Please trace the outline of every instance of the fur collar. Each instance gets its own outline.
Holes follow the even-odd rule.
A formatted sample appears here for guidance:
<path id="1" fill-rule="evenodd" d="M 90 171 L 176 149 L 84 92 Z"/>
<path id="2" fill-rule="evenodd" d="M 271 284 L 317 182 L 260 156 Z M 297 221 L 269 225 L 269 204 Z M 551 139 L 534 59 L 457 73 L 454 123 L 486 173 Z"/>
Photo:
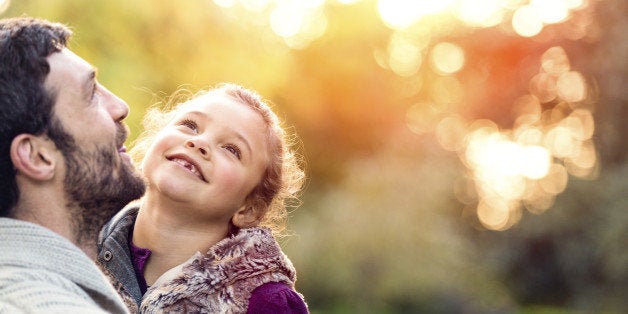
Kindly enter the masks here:
<path id="1" fill-rule="evenodd" d="M 259 227 L 242 229 L 236 234 L 217 243 L 204 255 L 198 254 L 183 265 L 182 271 L 171 279 L 150 287 L 142 300 L 141 309 L 143 313 L 171 312 L 180 313 L 245 313 L 248 307 L 249 299 L 254 289 L 268 282 L 283 282 L 294 288 L 294 283 L 296 279 L 296 272 L 292 264 L 282 251 L 269 229 Z"/>

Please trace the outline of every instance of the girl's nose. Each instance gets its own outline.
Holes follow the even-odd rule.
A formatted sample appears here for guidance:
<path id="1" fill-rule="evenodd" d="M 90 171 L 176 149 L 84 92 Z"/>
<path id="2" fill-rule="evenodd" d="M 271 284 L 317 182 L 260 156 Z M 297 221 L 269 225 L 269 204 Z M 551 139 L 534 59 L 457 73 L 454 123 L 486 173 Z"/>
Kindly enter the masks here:
<path id="1" fill-rule="evenodd" d="M 208 158 L 209 156 L 209 151 L 208 147 L 205 142 L 196 138 L 192 138 L 194 139 L 190 139 L 186 140 L 185 145 L 187 147 L 198 150 L 203 157 Z"/>

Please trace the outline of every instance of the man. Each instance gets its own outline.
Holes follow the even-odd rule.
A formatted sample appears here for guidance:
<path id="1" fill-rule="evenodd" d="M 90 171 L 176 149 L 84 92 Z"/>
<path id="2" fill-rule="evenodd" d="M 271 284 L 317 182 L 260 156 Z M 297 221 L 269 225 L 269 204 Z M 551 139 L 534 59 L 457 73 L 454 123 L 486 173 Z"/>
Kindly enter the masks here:
<path id="1" fill-rule="evenodd" d="M 123 145 L 128 133 L 121 122 L 128 114 L 128 105 L 97 82 L 95 68 L 66 48 L 66 43 L 72 32 L 63 25 L 29 18 L 0 19 L 0 313 L 19 311 L 32 312 L 99 313 L 125 313 L 126 309 L 118 295 L 95 265 L 97 236 L 100 229 L 115 213 L 130 201 L 139 198 L 145 190 L 143 181 L 135 172 Z"/>

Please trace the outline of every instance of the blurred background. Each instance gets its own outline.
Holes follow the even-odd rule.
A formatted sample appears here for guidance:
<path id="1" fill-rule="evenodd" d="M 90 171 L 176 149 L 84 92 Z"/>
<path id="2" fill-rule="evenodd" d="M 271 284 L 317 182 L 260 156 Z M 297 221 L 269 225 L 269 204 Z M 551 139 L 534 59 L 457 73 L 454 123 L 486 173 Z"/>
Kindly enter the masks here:
<path id="1" fill-rule="evenodd" d="M 99 81 L 128 102 L 133 112 L 127 120 L 134 136 L 142 132 L 141 119 L 146 109 L 181 88 L 197 91 L 227 80 L 261 92 L 300 139 L 300 150 L 305 157 L 308 179 L 301 206 L 293 210 L 288 225 L 293 235 L 282 239 L 282 246 L 298 270 L 297 288 L 304 294 L 312 313 L 623 313 L 628 307 L 628 126 L 628 2 L 623 0 L 259 0 L 133 0 L 83 1 L 75 0 L 0 0 L 0 18 L 27 15 L 66 23 L 75 30 L 70 48 L 99 68 Z"/>

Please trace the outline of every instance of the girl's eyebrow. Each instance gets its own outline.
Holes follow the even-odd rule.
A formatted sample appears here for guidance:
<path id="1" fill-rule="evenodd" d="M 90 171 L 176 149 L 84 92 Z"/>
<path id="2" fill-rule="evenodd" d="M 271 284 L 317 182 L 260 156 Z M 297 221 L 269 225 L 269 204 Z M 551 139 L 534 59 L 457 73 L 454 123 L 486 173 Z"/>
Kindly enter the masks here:
<path id="1" fill-rule="evenodd" d="M 244 145 L 248 153 L 252 155 L 252 150 L 251 146 L 249 142 L 241 133 L 234 129 L 230 127 L 229 130 L 233 133 L 235 137 L 241 141 Z M 186 114 L 194 115 L 195 116 L 199 116 L 199 118 L 207 120 L 211 120 L 213 119 L 206 114 L 206 113 L 199 111 L 191 111 Z"/>

